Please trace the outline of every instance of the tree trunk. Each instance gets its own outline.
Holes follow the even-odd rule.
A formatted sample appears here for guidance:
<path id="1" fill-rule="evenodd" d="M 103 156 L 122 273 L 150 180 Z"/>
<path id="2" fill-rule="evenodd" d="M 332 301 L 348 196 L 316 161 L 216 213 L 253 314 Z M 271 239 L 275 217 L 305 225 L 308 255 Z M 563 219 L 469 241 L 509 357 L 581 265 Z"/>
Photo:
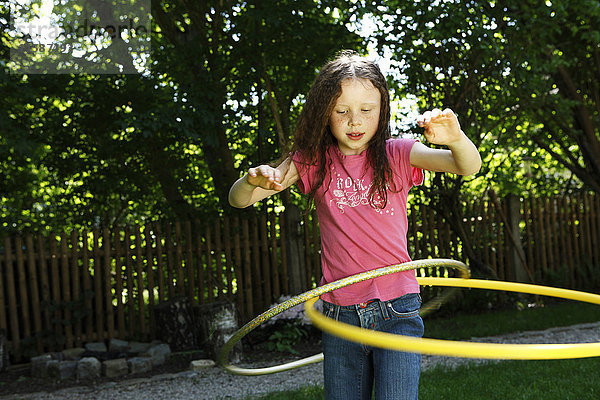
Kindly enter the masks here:
<path id="1" fill-rule="evenodd" d="M 186 200 L 181 193 L 177 180 L 169 167 L 169 154 L 163 150 L 159 138 L 151 147 L 151 153 L 147 160 L 151 172 L 160 184 L 162 192 L 171 209 L 176 215 L 179 220 L 193 220 L 198 218 L 198 213 L 195 207 Z"/>
<path id="2" fill-rule="evenodd" d="M 236 308 L 233 303 L 225 302 L 213 302 L 198 306 L 196 311 L 197 319 L 199 322 L 199 331 L 202 337 L 202 347 L 206 350 L 209 357 L 216 360 L 219 353 L 224 344 L 228 341 L 238 329 L 238 318 Z M 239 341 L 233 348 L 229 355 L 229 362 L 236 363 L 240 361 L 242 353 L 241 344 Z"/>
<path id="3" fill-rule="evenodd" d="M 514 279 L 518 282 L 531 283 L 530 277 L 526 267 L 526 262 L 523 249 L 520 230 L 519 226 L 521 218 L 520 198 L 514 195 L 509 195 L 505 198 L 507 203 L 507 226 L 506 228 L 510 234 L 511 242 L 512 244 L 509 251 L 509 264 L 512 266 Z"/>
<path id="4" fill-rule="evenodd" d="M 223 210 L 230 208 L 228 201 L 228 196 L 231 185 L 240 177 L 234 166 L 234 161 L 225 132 L 219 121 L 218 126 L 212 127 L 213 133 L 210 138 L 202 135 L 202 145 L 204 156 L 212 177 L 216 192 L 219 198 L 220 204 Z"/>
<path id="5" fill-rule="evenodd" d="M 165 302 L 161 303 L 154 307 L 155 316 L 157 331 L 157 338 L 168 344 L 173 351 L 195 350 L 199 348 L 200 341 L 197 335 L 198 331 L 191 302 L 186 298 L 176 298 Z"/>

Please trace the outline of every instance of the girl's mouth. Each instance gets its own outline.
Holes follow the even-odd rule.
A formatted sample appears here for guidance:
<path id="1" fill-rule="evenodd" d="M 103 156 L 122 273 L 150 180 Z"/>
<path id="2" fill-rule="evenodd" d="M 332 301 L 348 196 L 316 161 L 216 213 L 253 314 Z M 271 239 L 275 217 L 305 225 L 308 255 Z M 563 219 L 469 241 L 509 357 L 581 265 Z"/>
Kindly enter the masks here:
<path id="1" fill-rule="evenodd" d="M 348 133 L 347 136 L 352 140 L 359 140 L 363 137 L 364 133 L 354 132 L 350 133 Z"/>

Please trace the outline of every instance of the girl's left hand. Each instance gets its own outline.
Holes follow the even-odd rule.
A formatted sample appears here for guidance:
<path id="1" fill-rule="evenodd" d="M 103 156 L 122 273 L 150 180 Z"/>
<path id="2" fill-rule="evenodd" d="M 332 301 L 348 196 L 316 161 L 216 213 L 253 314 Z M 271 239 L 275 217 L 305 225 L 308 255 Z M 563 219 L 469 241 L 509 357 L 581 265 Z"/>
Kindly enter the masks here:
<path id="1" fill-rule="evenodd" d="M 417 122 L 419 126 L 425 128 L 424 136 L 429 143 L 441 145 L 448 145 L 462 139 L 464 134 L 462 133 L 459 122 L 455 114 L 451 109 L 448 108 L 444 110 L 436 109 L 428 111 L 417 117 Z"/>

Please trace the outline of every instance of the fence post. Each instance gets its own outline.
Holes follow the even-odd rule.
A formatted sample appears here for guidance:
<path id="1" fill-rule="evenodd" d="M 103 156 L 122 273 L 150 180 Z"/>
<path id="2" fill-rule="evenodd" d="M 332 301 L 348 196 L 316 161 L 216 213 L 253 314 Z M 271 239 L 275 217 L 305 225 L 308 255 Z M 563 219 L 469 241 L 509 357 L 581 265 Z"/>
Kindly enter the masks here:
<path id="1" fill-rule="evenodd" d="M 520 198 L 513 194 L 508 194 L 505 199 L 507 207 L 507 230 L 510 234 L 512 240 L 508 241 L 509 244 L 508 257 L 509 266 L 512 266 L 512 271 L 514 278 L 517 282 L 530 282 L 526 268 L 522 261 L 522 256 L 524 253 L 522 244 L 520 231 L 521 211 Z"/>
<path id="2" fill-rule="evenodd" d="M 287 253 L 289 280 L 289 286 L 290 294 L 298 294 L 307 289 L 304 269 L 306 268 L 304 260 L 303 241 L 303 233 L 301 227 L 302 218 L 299 209 L 294 205 L 288 204 L 284 213 L 285 223 L 287 230 L 286 238 L 287 244 Z"/>

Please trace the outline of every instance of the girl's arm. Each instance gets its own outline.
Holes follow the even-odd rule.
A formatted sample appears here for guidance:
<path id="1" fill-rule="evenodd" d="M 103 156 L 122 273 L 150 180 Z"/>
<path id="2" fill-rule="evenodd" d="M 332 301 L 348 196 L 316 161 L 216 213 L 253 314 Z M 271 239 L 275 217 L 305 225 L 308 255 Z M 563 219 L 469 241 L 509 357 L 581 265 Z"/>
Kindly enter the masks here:
<path id="1" fill-rule="evenodd" d="M 425 128 L 425 137 L 430 143 L 448 146 L 449 150 L 437 149 L 432 149 L 419 142 L 415 143 L 410 154 L 410 161 L 412 166 L 427 170 L 438 172 L 447 172 L 462 175 L 471 175 L 477 173 L 481 166 L 481 159 L 477 148 L 461 129 L 457 118 L 453 111 L 449 109 L 442 111 L 435 109 L 425 113 L 417 118 L 418 125 Z"/>
<path id="2" fill-rule="evenodd" d="M 229 202 L 233 207 L 244 208 L 249 206 L 267 197 L 277 193 L 287 188 L 293 184 L 300 178 L 296 167 L 290 156 L 275 168 L 268 165 L 262 165 L 255 168 L 250 168 L 246 174 L 235 182 L 232 186 L 229 193 Z"/>

